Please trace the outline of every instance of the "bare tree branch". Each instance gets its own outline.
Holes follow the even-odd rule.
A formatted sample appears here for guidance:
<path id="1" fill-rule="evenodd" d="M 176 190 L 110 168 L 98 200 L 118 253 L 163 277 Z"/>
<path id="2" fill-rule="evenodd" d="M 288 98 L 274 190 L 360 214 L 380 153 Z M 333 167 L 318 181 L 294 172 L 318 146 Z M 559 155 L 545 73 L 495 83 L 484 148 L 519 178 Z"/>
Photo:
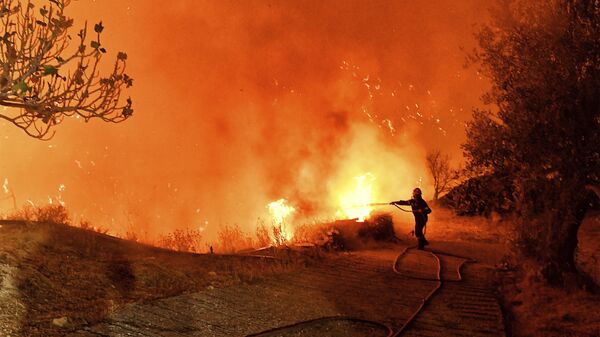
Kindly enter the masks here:
<path id="1" fill-rule="evenodd" d="M 427 166 L 434 181 L 434 200 L 438 200 L 439 196 L 449 191 L 457 181 L 459 177 L 458 171 L 451 168 L 449 163 L 450 159 L 448 155 L 443 155 L 440 150 L 435 150 L 427 155 L 426 158 Z"/>
<path id="2" fill-rule="evenodd" d="M 31 137 L 42 139 L 50 139 L 54 134 L 53 128 L 67 117 L 78 116 L 87 121 L 93 118 L 98 118 L 106 122 L 118 123 L 127 119 L 133 112 L 131 98 L 121 99 L 122 90 L 133 85 L 133 79 L 125 73 L 127 54 L 122 52 L 118 53 L 111 73 L 100 77 L 99 67 L 102 57 L 106 50 L 101 43 L 101 34 L 104 28 L 101 22 L 94 25 L 95 39 L 88 40 L 88 29 L 87 24 L 78 32 L 76 48 L 69 48 L 73 38 L 67 33 L 73 24 L 73 20 L 64 15 L 65 8 L 70 4 L 70 0 L 49 0 L 47 4 L 38 8 L 30 1 L 0 0 L 0 105 L 11 108 L 0 112 L 0 118 L 5 120 L 20 128 Z"/>

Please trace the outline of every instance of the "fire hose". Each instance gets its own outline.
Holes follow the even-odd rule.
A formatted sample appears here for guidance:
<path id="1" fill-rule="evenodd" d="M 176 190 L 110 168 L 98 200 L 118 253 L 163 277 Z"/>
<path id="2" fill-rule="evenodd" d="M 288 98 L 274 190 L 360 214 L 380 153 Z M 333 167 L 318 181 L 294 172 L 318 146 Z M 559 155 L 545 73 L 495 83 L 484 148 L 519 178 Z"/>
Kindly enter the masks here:
<path id="1" fill-rule="evenodd" d="M 363 206 L 371 206 L 369 207 L 378 206 L 385 206 L 392 205 L 396 207 L 401 211 L 409 213 L 411 213 L 414 211 L 410 210 L 406 210 L 400 207 L 399 205 L 390 203 L 370 203 Z"/>
<path id="2" fill-rule="evenodd" d="M 309 325 L 317 323 L 336 321 L 342 321 L 366 324 L 383 328 L 387 331 L 386 337 L 397 337 L 401 335 L 410 327 L 417 317 L 424 309 L 431 299 L 441 288 L 444 282 L 458 282 L 462 281 L 461 267 L 468 262 L 476 262 L 469 258 L 438 252 L 441 254 L 464 259 L 456 266 L 457 280 L 443 280 L 441 276 L 442 263 L 440 257 L 434 251 L 426 251 L 431 254 L 437 263 L 437 269 L 434 278 L 411 276 L 403 273 L 397 269 L 397 264 L 406 254 L 411 249 L 415 249 L 417 246 L 410 246 L 404 248 L 394 261 L 392 268 L 394 272 L 404 278 L 427 281 L 437 281 L 436 285 L 421 301 L 418 307 L 406 321 L 402 325 L 399 329 L 395 331 L 388 325 L 384 323 L 350 316 L 326 316 L 298 322 L 287 325 L 277 327 L 256 333 L 246 335 L 246 337 L 256 337 L 305 325 Z"/>
<path id="3" fill-rule="evenodd" d="M 374 206 L 385 206 L 392 205 L 399 209 L 400 211 L 408 213 L 415 213 L 411 210 L 408 210 L 404 209 L 398 205 L 394 203 L 372 203 L 364 205 L 365 206 L 373 207 Z M 427 226 L 425 225 L 423 228 L 423 233 L 426 234 L 426 230 Z M 414 230 L 412 233 L 414 234 Z"/>
<path id="4" fill-rule="evenodd" d="M 463 260 L 456 266 L 457 280 L 443 280 L 441 276 L 442 265 L 440 257 L 434 251 L 427 251 L 427 253 L 432 255 L 437 263 L 437 269 L 435 274 L 435 278 L 420 277 L 407 275 L 402 273 L 397 269 L 397 265 L 401 258 L 404 257 L 409 250 L 417 248 L 416 246 L 410 246 L 404 248 L 394 261 L 392 268 L 395 273 L 405 278 L 426 281 L 437 281 L 436 285 L 421 301 L 418 307 L 396 332 L 388 325 L 384 323 L 350 316 L 326 316 L 298 322 L 291 324 L 277 327 L 256 333 L 246 335 L 246 337 L 256 337 L 288 329 L 311 324 L 332 321 L 342 321 L 359 323 L 382 327 L 387 331 L 386 337 L 396 337 L 402 335 L 411 324 L 415 321 L 416 317 L 420 314 L 431 299 L 441 288 L 444 282 L 458 282 L 462 281 L 462 275 L 460 271 L 463 265 L 467 262 L 477 262 L 473 259 L 456 255 L 439 252 L 438 253 L 443 255 L 452 256 Z M 412 210 L 406 210 L 395 204 L 385 203 L 373 203 L 365 206 L 380 206 L 393 205 L 403 212 L 412 213 Z"/>

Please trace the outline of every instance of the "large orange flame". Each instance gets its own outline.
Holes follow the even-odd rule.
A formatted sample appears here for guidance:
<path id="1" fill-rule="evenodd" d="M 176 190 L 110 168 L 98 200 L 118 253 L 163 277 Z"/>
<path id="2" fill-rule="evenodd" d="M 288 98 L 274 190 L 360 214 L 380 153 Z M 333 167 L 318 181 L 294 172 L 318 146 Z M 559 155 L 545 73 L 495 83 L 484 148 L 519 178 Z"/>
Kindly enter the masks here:
<path id="1" fill-rule="evenodd" d="M 287 204 L 286 200 L 282 198 L 276 201 L 274 201 L 268 204 L 267 207 L 273 219 L 274 225 L 281 231 L 278 236 L 280 236 L 279 238 L 275 237 L 276 244 L 281 244 L 282 239 L 286 241 L 290 241 L 292 239 L 293 235 L 292 231 L 287 225 L 286 219 L 295 212 L 295 208 Z"/>
<path id="2" fill-rule="evenodd" d="M 364 221 L 366 217 L 368 217 L 372 210 L 372 207 L 368 205 L 373 202 L 373 183 L 375 180 L 375 176 L 369 172 L 364 174 L 354 177 L 355 183 L 353 187 L 340 196 L 340 210 L 336 216 L 344 216 L 350 219 L 357 219 L 357 221 Z"/>

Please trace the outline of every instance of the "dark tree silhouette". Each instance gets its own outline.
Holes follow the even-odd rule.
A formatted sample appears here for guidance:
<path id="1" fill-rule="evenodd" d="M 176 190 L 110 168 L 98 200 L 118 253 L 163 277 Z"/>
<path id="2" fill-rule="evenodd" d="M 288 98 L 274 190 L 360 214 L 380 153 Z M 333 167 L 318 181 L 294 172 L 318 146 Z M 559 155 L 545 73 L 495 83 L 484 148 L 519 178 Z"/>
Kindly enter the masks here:
<path id="1" fill-rule="evenodd" d="M 448 155 L 442 154 L 440 150 L 435 150 L 427 154 L 426 159 L 427 166 L 433 179 L 434 185 L 434 194 L 433 198 L 436 202 L 439 198 L 439 196 L 451 190 L 454 183 L 458 180 L 459 176 L 458 171 L 451 168 L 450 165 L 450 158 Z"/>
<path id="2" fill-rule="evenodd" d="M 468 140 L 463 146 L 471 168 L 483 172 L 497 172 L 510 177 L 514 184 L 517 214 L 519 218 L 518 243 L 523 252 L 535 257 L 542 265 L 542 273 L 549 282 L 560 284 L 566 274 L 575 272 L 574 256 L 577 245 L 577 232 L 588 207 L 591 192 L 585 188 L 586 184 L 597 185 L 600 178 L 600 0 L 543 0 L 525 1 L 503 0 L 492 12 L 492 22 L 478 32 L 479 48 L 471 58 L 481 66 L 481 71 L 491 79 L 492 87 L 483 100 L 496 106 L 489 111 L 476 111 L 467 129 Z"/>
<path id="3" fill-rule="evenodd" d="M 107 122 L 121 122 L 133 114 L 131 98 L 121 99 L 121 90 L 131 86 L 133 81 L 125 72 L 127 56 L 123 51 L 118 53 L 112 71 L 104 76 L 100 76 L 99 68 L 101 59 L 106 50 L 101 43 L 102 23 L 94 24 L 95 38 L 88 41 L 87 23 L 73 38 L 69 33 L 74 20 L 64 15 L 65 8 L 70 4 L 70 0 L 49 0 L 46 5 L 38 8 L 31 2 L 25 2 L 10 0 L 0 0 L 0 105 L 10 108 L 0 110 L 0 119 L 6 120 L 25 131 L 30 136 L 41 139 L 47 139 L 53 136 L 53 127 L 59 124 L 68 116 L 78 116 L 87 121 L 93 118 L 97 118 Z M 70 46 L 73 40 L 77 41 L 75 46 Z"/>

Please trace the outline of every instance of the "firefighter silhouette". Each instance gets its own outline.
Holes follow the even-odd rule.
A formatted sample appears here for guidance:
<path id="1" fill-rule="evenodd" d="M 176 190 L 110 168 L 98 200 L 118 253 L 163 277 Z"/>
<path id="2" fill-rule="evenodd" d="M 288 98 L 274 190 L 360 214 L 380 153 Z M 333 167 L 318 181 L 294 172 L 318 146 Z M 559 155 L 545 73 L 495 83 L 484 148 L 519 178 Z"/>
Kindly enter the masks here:
<path id="1" fill-rule="evenodd" d="M 402 200 L 394 201 L 389 204 L 394 205 L 398 205 L 411 206 L 412 212 L 414 216 L 415 220 L 415 228 L 414 232 L 417 239 L 418 249 L 423 249 L 428 243 L 425 237 L 423 230 L 427 223 L 428 219 L 428 215 L 432 212 L 425 200 L 422 197 L 422 192 L 420 188 L 415 188 L 413 191 L 412 199 L 406 200 Z"/>

